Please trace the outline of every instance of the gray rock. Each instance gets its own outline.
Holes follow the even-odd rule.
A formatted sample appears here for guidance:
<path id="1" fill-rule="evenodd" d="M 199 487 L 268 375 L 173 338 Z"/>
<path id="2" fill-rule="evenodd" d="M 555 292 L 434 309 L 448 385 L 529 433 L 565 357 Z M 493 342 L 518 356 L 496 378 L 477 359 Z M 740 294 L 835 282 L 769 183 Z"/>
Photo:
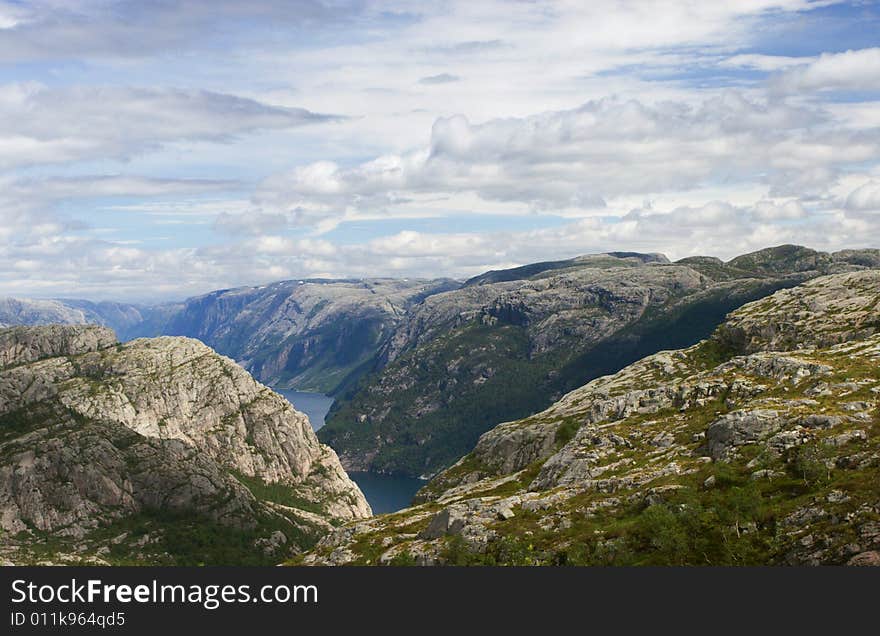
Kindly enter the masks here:
<path id="1" fill-rule="evenodd" d="M 776 350 L 783 351 L 811 347 L 824 347 L 869 336 L 880 331 L 877 320 L 876 291 L 880 285 L 880 270 L 866 270 L 820 277 L 808 281 L 796 287 L 778 292 L 770 297 L 750 303 L 731 313 L 713 337 L 726 347 L 745 353 Z"/>
<path id="2" fill-rule="evenodd" d="M 508 506 L 501 506 L 497 511 L 497 515 L 500 520 L 505 521 L 514 518 L 515 514 L 512 509 Z"/>
<path id="3" fill-rule="evenodd" d="M 107 328 L 95 326 L 56 325 L 41 327 L 16 327 L 0 330 L 0 369 L 11 366 L 25 364 L 46 358 L 64 356 L 74 356 L 109 348 L 116 344 L 117 340 L 113 331 Z"/>
<path id="4" fill-rule="evenodd" d="M 113 332 L 101 327 L 49 326 L 0 330 L 0 414 L 15 412 L 16 427 L 0 441 L 0 538 L 33 528 L 59 536 L 82 538 L 101 524 L 148 509 L 203 515 L 220 523 L 245 528 L 254 526 L 257 514 L 271 514 L 232 473 L 289 487 L 293 496 L 309 503 L 300 513 L 311 528 L 370 515 L 370 509 L 358 487 L 346 476 L 334 452 L 317 441 L 307 418 L 277 394 L 256 383 L 245 370 L 197 341 L 183 338 L 157 338 L 117 346 Z"/>
<path id="5" fill-rule="evenodd" d="M 825 443 L 835 447 L 842 447 L 854 441 L 863 441 L 867 440 L 867 433 L 863 430 L 852 430 L 827 439 Z"/>
<path id="6" fill-rule="evenodd" d="M 449 534 L 460 534 L 466 525 L 466 518 L 456 511 L 447 508 L 434 515 L 428 525 L 418 536 L 422 539 L 436 539 Z"/>
<path id="7" fill-rule="evenodd" d="M 817 414 L 812 414 L 801 419 L 799 423 L 808 428 L 831 428 L 840 424 L 844 421 L 844 418 L 837 416 L 832 416 Z"/>
<path id="8" fill-rule="evenodd" d="M 761 440 L 778 431 L 785 426 L 785 421 L 777 411 L 762 409 L 747 411 L 736 411 L 723 415 L 711 423 L 706 432 L 707 447 L 712 459 L 724 459 L 733 447 Z"/>

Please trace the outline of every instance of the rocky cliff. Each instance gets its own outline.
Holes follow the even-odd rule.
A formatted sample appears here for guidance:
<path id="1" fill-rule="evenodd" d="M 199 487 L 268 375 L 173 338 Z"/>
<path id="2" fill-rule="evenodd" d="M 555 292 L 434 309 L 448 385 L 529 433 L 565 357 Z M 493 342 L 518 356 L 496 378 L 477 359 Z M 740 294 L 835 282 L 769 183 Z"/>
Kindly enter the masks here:
<path id="1" fill-rule="evenodd" d="M 481 275 L 470 280 L 460 289 L 432 295 L 411 309 L 381 350 L 379 366 L 354 389 L 341 395 L 319 437 L 338 451 L 346 468 L 429 476 L 451 464 L 472 447 L 480 435 L 498 423 L 541 411 L 567 391 L 603 374 L 613 373 L 635 360 L 660 350 L 688 346 L 709 335 L 727 313 L 745 303 L 827 272 L 857 270 L 880 260 L 877 249 L 828 254 L 796 246 L 782 246 L 739 257 L 729 262 L 699 256 L 672 263 L 659 254 L 612 253 L 537 264 Z"/>
<path id="2" fill-rule="evenodd" d="M 0 550 L 14 560 L 26 562 L 61 554 L 74 559 L 101 559 L 113 562 L 211 562 L 230 563 L 270 561 L 306 547 L 334 523 L 369 516 L 369 507 L 356 485 L 348 479 L 333 451 L 318 442 L 306 417 L 235 364 L 196 340 L 170 337 L 137 340 L 121 345 L 109 329 L 97 327 L 17 327 L 0 332 Z M 217 544 L 199 544 L 214 532 Z"/>
<path id="3" fill-rule="evenodd" d="M 708 339 L 685 349 L 659 352 L 571 392 L 540 414 L 499 425 L 482 436 L 473 451 L 433 480 L 419 495 L 419 506 L 348 525 L 325 538 L 314 551 L 298 562 L 381 564 L 588 564 L 645 565 L 828 564 L 879 565 L 880 557 L 880 271 L 863 271 L 822 276 L 735 310 Z"/>

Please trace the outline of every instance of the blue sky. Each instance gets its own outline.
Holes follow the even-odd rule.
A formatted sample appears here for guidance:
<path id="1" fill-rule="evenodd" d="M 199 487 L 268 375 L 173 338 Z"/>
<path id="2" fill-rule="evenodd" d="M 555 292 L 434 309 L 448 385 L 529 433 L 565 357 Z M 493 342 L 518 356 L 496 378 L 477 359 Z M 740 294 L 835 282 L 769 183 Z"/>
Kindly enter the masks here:
<path id="1" fill-rule="evenodd" d="M 610 250 L 662 251 L 673 259 L 701 253 L 724 257 L 791 241 L 827 250 L 880 246 L 880 7 L 878 3 L 795 0 L 560 2 L 319 2 L 196 0 L 189 2 L 84 1 L 0 2 L 0 294 L 27 297 L 74 297 L 147 301 L 178 298 L 219 288 L 303 277 L 468 276 L 489 269 Z"/>

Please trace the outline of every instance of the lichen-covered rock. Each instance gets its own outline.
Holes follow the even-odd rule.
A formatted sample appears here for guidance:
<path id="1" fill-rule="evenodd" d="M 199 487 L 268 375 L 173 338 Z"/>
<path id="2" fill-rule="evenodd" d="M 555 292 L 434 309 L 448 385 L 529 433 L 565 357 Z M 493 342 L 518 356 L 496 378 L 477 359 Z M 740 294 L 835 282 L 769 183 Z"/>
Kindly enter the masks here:
<path id="1" fill-rule="evenodd" d="M 179 441 L 148 438 L 115 424 L 80 418 L 56 403 L 43 403 L 17 415 L 33 427 L 25 434 L 0 444 L 0 529 L 13 535 L 31 528 L 61 537 L 83 538 L 87 533 L 115 520 L 149 509 L 173 513 L 197 512 L 221 523 L 237 526 L 253 526 L 258 504 L 253 495 L 227 472 L 195 448 Z"/>
<path id="2" fill-rule="evenodd" d="M 296 410 L 282 397 L 256 382 L 247 372 L 230 360 L 216 354 L 201 342 L 188 338 L 163 337 L 133 341 L 118 349 L 105 350 L 82 356 L 76 361 L 80 373 L 66 382 L 59 392 L 59 400 L 72 410 L 85 416 L 113 420 L 145 436 L 167 439 L 179 439 L 198 449 L 217 462 L 245 475 L 259 478 L 268 483 L 282 482 L 296 486 L 301 496 L 321 507 L 330 517 L 346 519 L 368 516 L 370 511 L 360 491 L 348 478 L 332 450 L 318 442 L 306 416 Z"/>
<path id="3" fill-rule="evenodd" d="M 736 411 L 722 415 L 711 423 L 706 432 L 706 439 L 709 452 L 713 459 L 722 459 L 735 447 L 754 442 L 767 437 L 781 429 L 785 424 L 785 420 L 777 411 L 761 409 L 752 410 Z"/>

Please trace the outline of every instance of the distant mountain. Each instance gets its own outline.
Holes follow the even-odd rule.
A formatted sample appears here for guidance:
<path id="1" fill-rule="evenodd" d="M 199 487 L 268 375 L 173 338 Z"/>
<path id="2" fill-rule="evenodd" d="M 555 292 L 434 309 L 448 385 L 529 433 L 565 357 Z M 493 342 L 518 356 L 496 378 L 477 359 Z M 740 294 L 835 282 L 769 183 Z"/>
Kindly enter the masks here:
<path id="1" fill-rule="evenodd" d="M 175 335 L 195 338 L 237 361 L 265 384 L 331 393 L 353 382 L 372 364 L 374 356 L 409 309 L 429 295 L 459 287 L 460 283 L 448 279 L 430 280 L 406 279 L 321 280 L 284 281 L 263 286 L 219 290 L 178 303 L 144 306 L 77 300 L 0 299 L 0 325 L 93 324 L 112 327 L 123 341 L 144 337 Z"/>
<path id="2" fill-rule="evenodd" d="M 587 255 L 565 260 L 543 262 L 502 270 L 492 270 L 467 280 L 465 286 L 481 285 L 502 282 L 530 279 L 549 272 L 557 273 L 562 270 L 580 269 L 586 267 L 601 268 L 606 267 L 637 266 L 649 263 L 669 263 L 668 259 L 663 254 L 641 254 L 629 252 L 613 252 L 605 254 Z"/>
<path id="3" fill-rule="evenodd" d="M 374 358 L 377 352 L 410 309 L 428 296 L 458 287 L 459 283 L 449 280 L 366 279 L 362 280 L 320 280 L 286 281 L 263 286 L 223 290 L 190 299 L 181 304 L 155 308 L 150 322 L 139 329 L 142 335 L 178 335 L 196 338 L 239 362 L 259 380 L 269 385 L 332 393 L 357 379 Z"/>
<path id="4" fill-rule="evenodd" d="M 221 290 L 181 302 L 148 307 L 111 303 L 7 300 L 0 304 L 0 324 L 91 323 L 113 326 L 123 339 L 176 334 L 195 338 L 236 360 L 264 384 L 331 393 L 338 398 L 319 437 L 338 451 L 346 468 L 429 476 L 451 464 L 472 447 L 479 435 L 498 423 L 540 411 L 565 392 L 659 350 L 685 347 L 710 334 L 729 312 L 743 304 L 820 275 L 880 266 L 879 250 L 847 250 L 831 254 L 786 244 L 727 260 L 697 256 L 670 263 L 663 255 L 615 252 L 533 264 L 481 274 L 467 281 L 386 279 L 284 281 L 263 286 Z"/>
<path id="5" fill-rule="evenodd" d="M 151 312 L 149 308 L 137 305 L 109 302 L 92 302 L 84 300 L 46 300 L 15 298 L 0 298 L 0 327 L 17 325 L 78 324 L 94 324 L 110 327 L 123 339 L 127 340 L 130 333 L 135 330 L 149 318 Z"/>

